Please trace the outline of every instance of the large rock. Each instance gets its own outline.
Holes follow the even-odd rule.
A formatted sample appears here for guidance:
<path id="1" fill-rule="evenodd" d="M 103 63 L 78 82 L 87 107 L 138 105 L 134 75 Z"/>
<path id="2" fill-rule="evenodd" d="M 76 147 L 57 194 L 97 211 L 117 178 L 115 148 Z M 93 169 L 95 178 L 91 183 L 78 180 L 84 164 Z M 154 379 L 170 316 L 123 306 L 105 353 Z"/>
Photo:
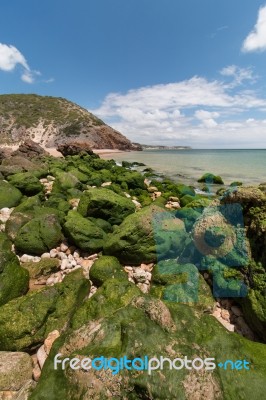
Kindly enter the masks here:
<path id="1" fill-rule="evenodd" d="M 212 400 L 219 399 L 241 399 L 246 400 L 263 398 L 265 386 L 264 376 L 265 372 L 265 349 L 264 345 L 246 340 L 235 334 L 230 334 L 210 315 L 183 304 L 173 303 L 165 303 L 153 297 L 141 295 L 131 283 L 110 279 L 82 306 L 84 311 L 71 330 L 56 341 L 44 366 L 40 380 L 29 400 L 39 400 L 46 398 L 53 400 L 60 398 L 67 400 L 107 399 L 111 397 L 118 399 L 137 399 L 142 398 L 162 400 L 199 398 Z M 172 360 L 178 358 L 192 360 L 198 357 L 213 357 L 217 364 L 228 359 L 235 361 L 245 359 L 252 364 L 250 370 L 235 371 L 217 367 L 213 371 L 181 368 L 177 371 L 169 368 L 168 361 L 165 361 L 162 369 L 153 370 L 150 374 L 140 366 L 134 370 L 117 370 L 117 364 L 113 363 L 112 371 L 107 369 L 74 370 L 70 368 L 62 369 L 62 364 L 58 364 L 58 369 L 54 370 L 54 356 L 60 352 L 60 360 L 66 357 L 75 357 L 81 360 L 86 357 L 94 358 L 98 356 L 119 358 L 125 355 L 131 360 L 136 357 L 143 358 L 146 354 L 149 358 L 162 356 Z M 180 359 L 176 365 L 180 367 Z"/>
<path id="2" fill-rule="evenodd" d="M 49 153 L 42 148 L 39 144 L 35 142 L 30 139 L 27 139 L 22 143 L 16 151 L 14 151 L 12 155 L 15 156 L 20 156 L 30 158 L 37 158 L 41 156 L 49 155 Z"/>
<path id="3" fill-rule="evenodd" d="M 43 186 L 40 182 L 38 178 L 31 173 L 29 172 L 23 172 L 25 173 L 20 173 L 9 176 L 8 179 L 9 183 L 10 183 L 24 194 L 28 196 L 31 196 L 36 194 L 42 191 L 43 190 Z"/>
<path id="4" fill-rule="evenodd" d="M 22 197 L 22 193 L 16 188 L 9 183 L 5 181 L 0 181 L 0 209 L 5 208 L 5 207 L 10 208 L 14 207 L 18 205 Z"/>
<path id="5" fill-rule="evenodd" d="M 113 233 L 109 235 L 104 247 L 104 254 L 108 255 L 112 255 L 118 258 L 121 263 L 136 265 L 143 263 L 155 262 L 157 259 L 169 258 L 180 255 L 184 248 L 188 237 L 185 228 L 184 222 L 175 217 L 174 213 L 166 212 L 161 208 L 157 206 L 150 206 L 144 208 L 138 212 L 127 217 L 119 227 L 116 227 Z"/>
<path id="6" fill-rule="evenodd" d="M 11 250 L 11 243 L 3 233 L 0 233 L 0 306 L 15 298 L 20 296 L 26 293 L 28 289 L 29 279 L 29 275 L 28 271 L 21 267 L 17 258 L 15 254 Z"/>
<path id="7" fill-rule="evenodd" d="M 26 295 L 15 300 L 11 301 L 0 308 L 0 350 L 16 351 L 29 348 L 39 344 L 44 341 L 48 334 L 55 329 L 61 332 L 64 329 L 71 318 L 75 309 L 79 306 L 89 290 L 89 281 L 84 278 L 80 269 L 68 274 L 62 283 L 57 284 L 52 287 L 47 287 L 38 291 L 31 292 Z"/>
<path id="8" fill-rule="evenodd" d="M 50 250 L 55 247 L 59 244 L 63 237 L 60 224 L 58 219 L 55 214 L 48 214 L 38 217 L 34 218 L 21 227 L 17 233 L 16 237 L 14 242 L 17 250 L 23 253 L 29 254 L 40 255 Z"/>
<path id="9" fill-rule="evenodd" d="M 19 352 L 8 352 L 0 351 L 0 391 L 19 391 L 32 377 L 32 362 L 31 357 L 27 353 Z"/>
<path id="10" fill-rule="evenodd" d="M 114 192 L 104 188 L 96 188 L 85 191 L 80 200 L 78 207 L 78 211 L 81 215 L 85 217 L 85 216 L 105 219 L 112 224 L 120 224 L 124 218 L 135 211 L 135 206 L 132 201 L 115 193 Z"/>
<path id="11" fill-rule="evenodd" d="M 89 220 L 81 216 L 78 212 L 74 211 L 70 211 L 66 217 L 66 221 L 64 225 L 64 229 L 66 237 L 73 243 L 78 247 L 83 250 L 93 253 L 100 251 L 103 247 L 106 235 L 104 231 L 98 226 Z"/>
<path id="12" fill-rule="evenodd" d="M 205 173 L 202 177 L 198 179 L 198 182 L 203 182 L 209 184 L 222 184 L 224 183 L 221 177 L 219 176 L 217 176 L 211 173 Z"/>
<path id="13" fill-rule="evenodd" d="M 73 142 L 68 142 L 59 144 L 57 147 L 57 151 L 58 151 L 64 156 L 71 155 L 71 156 L 75 155 L 79 155 L 80 153 L 85 154 L 92 155 L 94 154 L 90 146 L 85 142 L 71 141 Z"/>
<path id="14" fill-rule="evenodd" d="M 96 286 L 100 286 L 107 280 L 111 278 L 116 278 L 127 279 L 127 274 L 123 271 L 122 267 L 117 258 L 110 256 L 101 256 L 100 258 L 96 260 L 90 269 L 89 274 L 91 280 Z"/>

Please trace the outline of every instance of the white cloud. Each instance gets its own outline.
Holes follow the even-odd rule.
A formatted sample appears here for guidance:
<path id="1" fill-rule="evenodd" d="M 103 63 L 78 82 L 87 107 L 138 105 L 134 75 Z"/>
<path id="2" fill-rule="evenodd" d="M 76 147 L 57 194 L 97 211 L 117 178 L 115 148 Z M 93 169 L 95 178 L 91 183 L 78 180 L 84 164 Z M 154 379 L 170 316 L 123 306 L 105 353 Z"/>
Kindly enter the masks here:
<path id="1" fill-rule="evenodd" d="M 242 47 L 242 51 L 244 52 L 265 51 L 266 49 L 266 4 L 265 6 L 260 8 L 259 11 L 257 20 L 256 24 L 254 28 L 249 34 L 245 40 Z"/>
<path id="2" fill-rule="evenodd" d="M 234 140 L 245 141 L 249 135 L 250 143 L 258 137 L 260 141 L 264 140 L 266 147 L 266 126 L 257 120 L 255 124 L 246 121 L 255 113 L 264 111 L 266 107 L 266 98 L 259 97 L 255 90 L 249 90 L 245 87 L 235 85 L 235 76 L 237 71 L 242 70 L 240 82 L 244 86 L 244 80 L 248 83 L 252 82 L 253 75 L 234 66 L 230 66 L 223 70 L 223 75 L 233 78 L 234 90 L 232 85 L 219 80 L 212 81 L 197 76 L 190 79 L 178 82 L 138 88 L 130 90 L 124 94 L 120 93 L 112 93 L 106 96 L 102 104 L 98 109 L 89 110 L 134 141 L 151 144 L 185 144 L 198 147 L 221 145 L 222 141 L 230 143 Z"/>
<path id="3" fill-rule="evenodd" d="M 217 112 L 211 112 L 204 110 L 200 110 L 202 109 L 195 111 L 195 117 L 203 123 L 201 124 L 207 128 L 213 128 L 217 126 L 218 125 L 214 118 L 218 118 L 219 117 L 219 113 Z"/>
<path id="4" fill-rule="evenodd" d="M 220 74 L 227 77 L 233 78 L 233 80 L 228 86 L 228 87 L 233 88 L 239 85 L 242 85 L 244 82 L 249 81 L 250 83 L 254 83 L 256 82 L 258 78 L 254 73 L 252 68 L 251 67 L 245 68 L 241 68 L 235 65 L 231 65 L 224 68 L 220 71 Z"/>
<path id="5" fill-rule="evenodd" d="M 40 75 L 40 72 L 31 70 L 26 60 L 22 53 L 15 47 L 11 45 L 8 45 L 0 43 L 0 70 L 7 72 L 13 71 L 16 67 L 18 65 L 22 66 L 21 80 L 27 83 L 33 83 L 35 80 L 35 76 Z"/>

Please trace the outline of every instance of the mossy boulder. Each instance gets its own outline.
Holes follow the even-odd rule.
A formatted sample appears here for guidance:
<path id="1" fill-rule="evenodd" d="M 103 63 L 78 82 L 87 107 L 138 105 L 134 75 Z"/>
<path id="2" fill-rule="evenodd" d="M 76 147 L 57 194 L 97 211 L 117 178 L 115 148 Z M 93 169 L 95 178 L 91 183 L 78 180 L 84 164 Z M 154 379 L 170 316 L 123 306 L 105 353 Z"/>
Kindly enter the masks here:
<path id="1" fill-rule="evenodd" d="M 112 256 L 102 256 L 96 260 L 90 269 L 89 274 L 91 280 L 96 286 L 100 286 L 107 280 L 111 278 L 118 278 L 123 279 L 123 278 L 127 280 L 127 274 L 123 270 L 121 265 L 117 258 Z"/>
<path id="2" fill-rule="evenodd" d="M 139 296 L 141 293 L 137 286 L 123 278 L 115 277 L 106 280 L 91 298 L 86 300 L 76 312 L 72 319 L 71 326 L 73 329 L 77 329 L 91 320 L 109 316 L 115 313 L 120 309 L 126 306 L 135 297 Z"/>
<path id="3" fill-rule="evenodd" d="M 2 233 L 0 233 L 0 306 L 8 302 L 13 299 L 23 295 L 27 292 L 29 283 L 29 274 L 27 270 L 21 267 L 17 257 L 11 250 L 11 243 L 6 236 Z"/>
<path id="4" fill-rule="evenodd" d="M 8 177 L 8 181 L 15 187 L 21 191 L 24 195 L 30 196 L 34 195 L 42 191 L 44 186 L 40 183 L 39 179 L 30 172 L 23 172 L 25 173 L 20 173 L 12 175 Z"/>
<path id="5" fill-rule="evenodd" d="M 127 171 L 123 173 L 118 175 L 117 174 L 116 182 L 120 184 L 126 183 L 128 189 L 137 189 L 135 188 L 145 189 L 146 187 L 144 183 L 144 179 L 143 175 L 136 171 Z"/>
<path id="6" fill-rule="evenodd" d="M 55 214 L 47 214 L 42 216 L 34 218 L 21 227 L 17 233 L 14 242 L 17 250 L 22 252 L 28 254 L 40 255 L 50 250 L 55 247 L 59 244 L 63 237 L 60 224 L 58 219 Z"/>
<path id="7" fill-rule="evenodd" d="M 88 217 L 86 219 L 92 222 L 103 230 L 104 230 L 104 232 L 108 233 L 112 232 L 113 228 L 111 224 L 107 221 L 103 219 L 100 218 Z"/>
<path id="8" fill-rule="evenodd" d="M 213 174 L 211 173 L 205 173 L 202 177 L 198 179 L 198 182 L 204 182 L 210 184 L 224 184 L 224 183 L 221 177 Z"/>
<path id="9" fill-rule="evenodd" d="M 175 217 L 174 213 L 164 211 L 161 207 L 151 205 L 142 209 L 138 212 L 127 217 L 122 224 L 114 229 L 113 233 L 109 235 L 104 246 L 104 255 L 112 255 L 118 258 L 120 262 L 127 264 L 137 265 L 143 262 L 153 262 L 160 258 L 170 257 L 179 254 L 183 249 L 188 238 L 183 221 Z"/>
<path id="10" fill-rule="evenodd" d="M 22 194 L 19 190 L 9 183 L 5 181 L 1 180 L 0 181 L 0 209 L 7 207 L 9 208 L 16 207 L 20 202 L 22 198 Z"/>
<path id="11" fill-rule="evenodd" d="M 173 399 L 191 399 L 194 393 L 206 399 L 206 393 L 210 393 L 210 399 L 239 399 L 246 400 L 263 398 L 265 387 L 265 346 L 259 343 L 253 343 L 234 333 L 229 333 L 211 316 L 191 306 L 173 302 L 164 302 L 150 296 L 144 296 L 133 291 L 133 286 L 129 296 L 129 288 L 114 280 L 110 280 L 105 282 L 93 297 L 85 302 L 87 311 L 74 327 L 56 341 L 42 371 L 40 380 L 29 400 L 41 400 L 45 398 L 55 400 L 59 397 L 68 400 L 84 400 L 89 398 L 108 399 L 111 395 L 118 399 L 126 398 L 132 400 L 143 398 L 160 400 Z M 185 358 L 190 359 L 212 357 L 217 364 L 226 360 L 245 360 L 250 363 L 250 370 L 232 370 L 230 366 L 226 369 L 217 367 L 211 371 L 205 370 L 198 381 L 199 371 L 182 368 L 177 371 L 173 369 L 165 362 L 163 369 L 153 370 L 150 374 L 141 368 L 129 371 L 125 368 L 115 372 L 115 364 L 112 370 L 74 370 L 69 367 L 54 369 L 54 356 L 59 353 L 61 360 L 66 357 L 76 357 L 80 359 L 87 357 L 93 358 L 98 356 L 119 358 L 125 355 L 131 360 L 138 357 L 143 359 L 145 354 L 149 357 Z M 88 381 L 95 383 L 88 386 Z M 97 384 L 100 380 L 105 385 Z"/>
<path id="12" fill-rule="evenodd" d="M 106 235 L 103 229 L 91 221 L 81 216 L 78 212 L 74 211 L 69 211 L 64 226 L 64 231 L 67 238 L 73 243 L 81 249 L 89 252 L 94 253 L 102 250 L 104 243 Z"/>
<path id="13" fill-rule="evenodd" d="M 54 208 L 66 214 L 70 209 L 71 208 L 70 203 L 66 200 L 66 196 L 62 193 L 57 193 L 59 194 L 55 194 L 51 195 L 43 205 L 46 207 Z"/>
<path id="14" fill-rule="evenodd" d="M 115 193 L 114 192 L 104 188 L 95 188 L 85 191 L 81 197 L 78 207 L 78 211 L 84 218 L 85 216 L 99 218 L 106 220 L 112 224 L 120 224 L 127 215 L 134 213 L 135 207 L 132 201 Z"/>
<path id="15" fill-rule="evenodd" d="M 152 274 L 152 283 L 151 294 L 164 300 L 181 303 L 192 304 L 197 308 L 207 311 L 212 312 L 214 308 L 214 300 L 210 288 L 200 274 L 196 266 L 192 264 L 179 264 L 176 259 L 167 259 L 159 262 L 154 268 Z"/>
<path id="16" fill-rule="evenodd" d="M 56 173 L 56 178 L 53 184 L 52 193 L 58 193 L 66 191 L 68 189 L 76 188 L 79 189 L 83 186 L 76 176 L 69 172 L 67 172 L 61 171 Z"/>
<path id="17" fill-rule="evenodd" d="M 75 310 L 80 304 L 89 291 L 89 281 L 84 278 L 81 270 L 76 270 L 65 277 L 64 281 L 51 287 L 46 287 L 40 290 L 28 293 L 27 295 L 11 301 L 0 308 L 0 350 L 16 351 L 27 349 L 42 343 L 49 333 L 55 329 L 61 331 L 66 325 L 72 317 Z"/>

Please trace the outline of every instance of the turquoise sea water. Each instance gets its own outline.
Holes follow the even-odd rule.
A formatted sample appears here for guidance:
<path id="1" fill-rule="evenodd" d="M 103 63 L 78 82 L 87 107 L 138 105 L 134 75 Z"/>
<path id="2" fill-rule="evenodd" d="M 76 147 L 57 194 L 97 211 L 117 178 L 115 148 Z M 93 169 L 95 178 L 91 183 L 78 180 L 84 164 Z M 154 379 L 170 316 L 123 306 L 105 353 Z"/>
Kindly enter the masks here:
<path id="1" fill-rule="evenodd" d="M 206 172 L 210 172 L 216 175 L 220 175 L 223 179 L 225 184 L 229 184 L 233 181 L 237 180 L 247 184 L 256 184 L 266 182 L 266 150 L 194 150 L 150 150 L 139 152 L 131 152 L 115 153 L 111 155 L 105 155 L 104 158 L 113 159 L 119 162 L 123 160 L 130 161 L 135 161 L 142 162 L 156 171 L 164 174 L 177 181 L 181 181 L 192 184 Z"/>

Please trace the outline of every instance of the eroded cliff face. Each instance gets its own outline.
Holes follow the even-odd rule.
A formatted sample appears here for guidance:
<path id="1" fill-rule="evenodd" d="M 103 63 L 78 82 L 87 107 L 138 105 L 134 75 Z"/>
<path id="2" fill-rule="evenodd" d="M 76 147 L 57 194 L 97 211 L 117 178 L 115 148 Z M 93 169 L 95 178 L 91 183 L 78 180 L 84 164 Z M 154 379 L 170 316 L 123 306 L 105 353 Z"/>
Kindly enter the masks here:
<path id="1" fill-rule="evenodd" d="M 127 150 L 140 150 L 139 146 L 134 145 L 123 135 L 109 126 L 85 109 L 65 99 L 47 96 L 17 94 L 19 95 L 0 95 L 0 144 L 13 145 L 18 144 L 27 139 L 31 139 L 43 146 L 50 147 L 54 147 L 61 143 L 78 139 L 80 141 L 85 142 L 93 148 L 100 149 L 105 148 Z"/>

